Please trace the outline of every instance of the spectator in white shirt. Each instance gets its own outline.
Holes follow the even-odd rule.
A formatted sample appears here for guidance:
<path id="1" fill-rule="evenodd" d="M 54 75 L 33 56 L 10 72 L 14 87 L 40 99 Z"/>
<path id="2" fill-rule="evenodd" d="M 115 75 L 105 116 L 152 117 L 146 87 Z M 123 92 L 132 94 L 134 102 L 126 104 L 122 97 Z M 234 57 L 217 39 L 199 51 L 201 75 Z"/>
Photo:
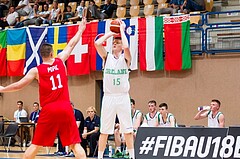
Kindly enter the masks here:
<path id="1" fill-rule="evenodd" d="M 29 0 L 20 0 L 17 7 L 15 8 L 16 12 L 20 15 L 18 16 L 27 16 L 28 15 L 30 11 Z"/>
<path id="2" fill-rule="evenodd" d="M 18 111 L 17 109 L 14 113 L 14 120 L 18 123 L 20 123 L 20 121 L 19 117 L 27 117 L 28 114 L 27 113 L 23 108 L 23 102 L 21 101 L 17 101 L 17 103 Z"/>
<path id="3" fill-rule="evenodd" d="M 9 10 L 8 15 L 0 20 L 0 27 L 2 27 L 2 29 L 5 29 L 6 26 L 15 26 L 15 24 L 19 22 L 19 17 L 17 11 L 16 13 L 14 7 L 10 7 Z"/>

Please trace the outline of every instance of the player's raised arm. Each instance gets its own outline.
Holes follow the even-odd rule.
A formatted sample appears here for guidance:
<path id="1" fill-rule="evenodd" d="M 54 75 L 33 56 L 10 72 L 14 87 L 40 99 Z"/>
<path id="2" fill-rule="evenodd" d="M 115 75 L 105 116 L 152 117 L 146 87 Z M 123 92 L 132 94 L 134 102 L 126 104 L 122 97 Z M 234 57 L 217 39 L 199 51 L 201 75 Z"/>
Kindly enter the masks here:
<path id="1" fill-rule="evenodd" d="M 131 60 L 131 56 L 129 48 L 129 44 L 127 38 L 125 34 L 125 31 L 126 25 L 123 21 L 119 20 L 120 24 L 120 31 L 122 42 L 122 44 L 124 52 L 124 56 L 127 61 L 128 66 L 130 66 Z"/>
<path id="2" fill-rule="evenodd" d="M 5 86 L 0 86 L 0 92 L 12 92 L 20 90 L 24 87 L 31 83 L 35 78 L 37 78 L 38 71 L 36 67 L 33 68 L 20 80 L 9 85 L 4 87 Z"/>
<path id="3" fill-rule="evenodd" d="M 70 55 L 72 51 L 82 36 L 82 34 L 84 31 L 86 27 L 86 18 L 83 18 L 81 23 L 80 24 L 77 32 L 74 36 L 69 42 L 62 52 L 58 54 L 58 58 L 62 59 L 62 61 L 66 61 Z"/>
<path id="4" fill-rule="evenodd" d="M 95 47 L 100 57 L 104 60 L 106 59 L 107 53 L 107 52 L 104 47 L 103 44 L 106 40 L 115 34 L 116 33 L 114 33 L 110 31 L 111 32 L 109 32 L 105 34 L 97 40 L 95 42 Z"/>

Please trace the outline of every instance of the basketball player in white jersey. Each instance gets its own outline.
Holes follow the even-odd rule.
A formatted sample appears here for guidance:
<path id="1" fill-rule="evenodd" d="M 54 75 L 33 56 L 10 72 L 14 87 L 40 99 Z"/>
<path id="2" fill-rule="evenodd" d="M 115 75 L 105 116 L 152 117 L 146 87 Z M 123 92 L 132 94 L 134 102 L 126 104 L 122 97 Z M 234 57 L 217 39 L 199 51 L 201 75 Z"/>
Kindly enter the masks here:
<path id="1" fill-rule="evenodd" d="M 131 109 L 133 125 L 133 131 L 134 141 L 136 138 L 136 136 L 138 128 L 141 124 L 143 119 L 143 115 L 141 111 L 135 108 L 135 100 L 133 99 L 131 99 Z M 123 155 L 127 156 L 121 152 L 121 145 L 122 143 L 125 144 L 125 139 L 124 135 L 119 132 L 120 128 L 120 126 L 121 125 L 117 124 L 116 123 L 117 127 L 115 127 L 114 137 L 115 141 L 115 145 L 116 149 L 115 150 L 115 155 L 114 153 L 113 158 L 121 158 L 125 156 Z"/>
<path id="2" fill-rule="evenodd" d="M 160 113 L 157 110 L 157 104 L 155 100 L 152 100 L 148 102 L 149 113 L 147 113 L 144 117 L 143 124 L 140 126 L 145 127 L 157 127 L 158 125 L 158 117 Z"/>
<path id="3" fill-rule="evenodd" d="M 165 103 L 161 103 L 159 106 L 159 111 L 160 113 L 158 119 L 159 123 L 159 127 L 177 127 L 176 119 L 173 114 L 168 112 L 168 105 Z"/>
<path id="4" fill-rule="evenodd" d="M 115 35 L 117 34 L 110 31 L 96 41 L 95 42 L 95 46 L 100 56 L 103 60 L 103 88 L 104 94 L 102 104 L 101 117 L 100 130 L 101 134 L 99 140 L 98 158 L 102 159 L 105 148 L 107 142 L 108 134 L 113 134 L 114 132 L 115 118 L 117 114 L 119 121 L 121 126 L 120 133 L 124 133 L 125 138 L 127 147 L 128 147 L 129 157 L 133 159 L 135 158 L 134 152 L 133 139 L 133 128 L 131 114 L 131 109 L 129 91 L 130 87 L 129 80 L 129 69 L 131 60 L 131 56 L 127 39 L 125 33 L 125 29 L 126 25 L 123 21 L 119 20 L 120 24 L 120 38 Z M 115 36 L 114 41 L 113 39 L 112 53 L 108 53 L 103 46 L 103 43 L 109 38 Z"/>
<path id="5" fill-rule="evenodd" d="M 131 103 L 132 109 L 131 108 L 132 114 L 133 127 L 134 135 L 134 140 L 136 137 L 136 135 L 138 128 L 141 124 L 143 120 L 143 115 L 141 111 L 135 108 L 135 100 L 133 99 L 131 99 Z"/>
<path id="6" fill-rule="evenodd" d="M 207 110 L 200 110 L 196 115 L 194 118 L 196 120 L 203 119 L 207 117 L 208 119 L 208 127 L 225 127 L 225 118 L 223 114 L 219 111 L 220 107 L 221 104 L 219 100 L 215 99 L 214 98 L 211 102 L 210 106 L 210 110 L 206 109 Z"/>

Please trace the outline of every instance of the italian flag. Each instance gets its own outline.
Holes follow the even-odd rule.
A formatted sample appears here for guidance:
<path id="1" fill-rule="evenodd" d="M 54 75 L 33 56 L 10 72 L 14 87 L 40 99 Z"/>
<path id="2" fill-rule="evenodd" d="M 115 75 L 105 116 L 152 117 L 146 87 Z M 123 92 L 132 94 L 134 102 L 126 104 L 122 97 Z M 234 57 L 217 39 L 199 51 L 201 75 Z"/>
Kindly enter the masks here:
<path id="1" fill-rule="evenodd" d="M 138 21 L 139 41 L 139 54 L 140 66 L 140 70 L 145 71 L 149 71 L 162 70 L 163 68 L 163 17 L 148 17 L 144 18 L 139 18 Z"/>
<path id="2" fill-rule="evenodd" d="M 190 69 L 192 66 L 190 48 L 190 16 L 188 15 L 184 15 L 180 16 L 166 17 L 164 19 L 164 24 L 165 44 L 165 69 L 169 71 L 174 70 L 179 70 Z"/>
<path id="3" fill-rule="evenodd" d="M 6 52 L 7 48 L 6 48 L 7 46 L 6 41 L 7 35 L 7 31 L 5 30 L 3 31 L 1 31 L 0 34 L 0 61 L 1 65 L 0 70 L 0 76 L 6 76 L 7 74 L 7 67 Z"/>

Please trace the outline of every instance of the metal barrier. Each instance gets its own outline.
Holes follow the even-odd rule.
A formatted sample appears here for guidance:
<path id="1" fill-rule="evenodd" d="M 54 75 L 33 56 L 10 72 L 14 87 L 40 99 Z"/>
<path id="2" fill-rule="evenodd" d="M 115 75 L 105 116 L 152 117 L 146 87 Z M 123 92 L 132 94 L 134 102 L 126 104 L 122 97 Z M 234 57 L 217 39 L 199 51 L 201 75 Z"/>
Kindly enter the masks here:
<path id="1" fill-rule="evenodd" d="M 233 10 L 235 11 L 231 11 L 215 12 L 209 12 L 205 14 L 205 24 L 208 26 L 218 26 L 225 25 L 223 26 L 230 25 L 235 25 L 240 24 L 240 20 L 239 16 L 240 14 L 240 10 Z"/>
<path id="2" fill-rule="evenodd" d="M 201 55 L 204 51 L 204 44 L 205 46 L 204 41 L 205 38 L 204 33 L 204 29 L 202 28 L 191 28 L 190 31 L 190 38 L 191 38 L 190 42 L 190 46 L 191 54 L 197 54 Z"/>
<path id="3" fill-rule="evenodd" d="M 227 26 L 225 27 L 210 27 L 205 29 L 205 49 L 206 53 L 212 53 L 210 54 L 217 53 L 238 52 L 240 53 L 240 26 Z"/>
<path id="4" fill-rule="evenodd" d="M 191 54 L 196 55 L 194 54 L 198 54 L 200 55 L 203 53 L 215 54 L 216 53 L 240 53 L 240 19 L 239 14 L 240 16 L 240 10 L 235 10 L 235 11 L 213 12 L 209 12 L 204 14 L 200 14 L 204 17 L 200 18 L 202 19 L 199 24 L 195 24 L 191 25 L 190 32 L 190 38 L 191 38 L 190 42 Z M 190 15 L 193 16 L 195 15 Z"/>

